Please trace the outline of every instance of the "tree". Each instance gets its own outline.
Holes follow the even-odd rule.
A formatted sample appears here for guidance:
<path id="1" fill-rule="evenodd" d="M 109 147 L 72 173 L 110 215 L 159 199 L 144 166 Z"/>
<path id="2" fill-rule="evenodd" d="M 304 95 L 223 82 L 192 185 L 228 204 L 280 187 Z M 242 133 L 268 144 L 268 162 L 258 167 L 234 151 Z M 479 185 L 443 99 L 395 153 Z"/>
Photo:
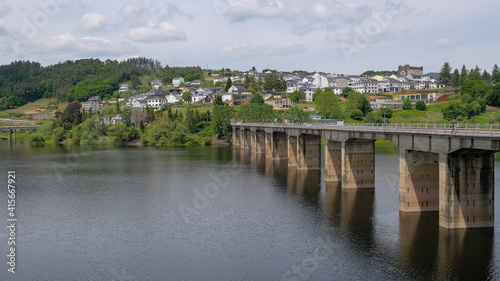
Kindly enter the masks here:
<path id="1" fill-rule="evenodd" d="M 252 95 L 252 98 L 250 103 L 253 104 L 265 104 L 263 96 L 257 93 L 256 93 Z"/>
<path id="2" fill-rule="evenodd" d="M 189 91 L 187 91 L 182 94 L 182 98 L 186 103 L 190 103 L 192 100 L 192 93 Z"/>
<path id="3" fill-rule="evenodd" d="M 406 110 L 411 109 L 412 105 L 412 103 L 410 99 L 406 98 L 403 102 L 402 107 L 403 110 Z"/>
<path id="4" fill-rule="evenodd" d="M 214 99 L 213 104 L 214 102 L 214 106 L 217 105 L 224 105 L 224 103 L 222 99 L 222 96 L 221 95 L 217 95 Z"/>
<path id="5" fill-rule="evenodd" d="M 266 74 L 264 79 L 265 79 L 263 88 L 264 90 L 269 92 L 282 90 L 287 88 L 286 83 L 281 76 L 279 78 L 275 72 L 271 72 Z"/>
<path id="6" fill-rule="evenodd" d="M 302 100 L 305 100 L 306 96 L 306 94 L 302 91 L 295 91 L 291 93 L 290 98 L 292 102 L 298 102 Z"/>
<path id="7" fill-rule="evenodd" d="M 449 121 L 456 120 L 462 120 L 464 115 L 465 115 L 464 111 L 465 111 L 464 107 L 461 102 L 453 102 L 449 103 L 447 107 L 446 107 L 442 110 L 443 116 L 443 118 Z"/>
<path id="8" fill-rule="evenodd" d="M 132 110 L 130 108 L 126 107 L 122 110 L 121 117 L 123 121 L 126 126 L 131 126 L 132 124 L 132 118 L 131 120 L 132 114 Z"/>
<path id="9" fill-rule="evenodd" d="M 344 88 L 342 93 L 344 97 L 347 97 L 351 92 L 355 92 L 354 91 L 351 87 L 347 87 L 345 88 Z"/>
<path id="10" fill-rule="evenodd" d="M 68 128 L 72 128 L 73 124 L 77 124 L 81 123 L 82 115 L 81 109 L 82 109 L 81 103 L 76 100 L 69 103 L 63 112 L 61 118 L 62 116 L 62 122 L 65 123 L 69 124 L 69 126 L 64 126 Z"/>
<path id="11" fill-rule="evenodd" d="M 355 111 L 357 109 L 361 110 L 363 117 L 367 115 L 368 113 L 372 111 L 372 108 L 370 104 L 365 95 L 359 93 L 355 91 L 351 91 L 348 96 L 347 99 L 347 110 L 351 112 Z"/>
<path id="12" fill-rule="evenodd" d="M 480 74 L 480 70 L 477 65 L 473 70 L 472 68 L 469 74 L 469 80 L 471 81 L 478 80 L 482 80 L 481 73 Z"/>
<path id="13" fill-rule="evenodd" d="M 186 117 L 185 121 L 187 126 L 190 133 L 195 134 L 199 131 L 200 127 L 201 116 L 198 110 L 194 110 L 188 109 L 187 114 L 186 112 Z"/>
<path id="14" fill-rule="evenodd" d="M 492 71 L 491 77 L 492 83 L 496 83 L 494 84 L 500 83 L 500 72 L 499 67 L 495 64 Z"/>
<path id="15" fill-rule="evenodd" d="M 335 95 L 335 94 L 329 87 L 324 90 L 320 90 L 315 93 L 315 104 L 316 108 L 323 119 L 343 119 L 344 117 L 343 112 L 341 106 L 341 101 L 339 97 Z"/>
<path id="16" fill-rule="evenodd" d="M 119 114 L 120 112 L 120 104 L 118 98 L 116 98 L 116 114 Z"/>
<path id="17" fill-rule="evenodd" d="M 229 92 L 227 91 L 231 88 L 232 84 L 232 81 L 230 77 L 229 77 L 226 82 L 225 88 L 224 91 L 227 92 Z"/>
<path id="18" fill-rule="evenodd" d="M 483 71 L 482 78 L 485 83 L 490 83 L 491 81 L 491 76 L 486 70 L 486 69 Z"/>
<path id="19" fill-rule="evenodd" d="M 221 105 L 215 105 L 213 111 L 213 122 L 215 127 L 215 131 L 219 139 L 225 139 L 229 140 L 231 137 L 231 130 L 230 126 L 231 118 L 233 117 L 233 113 L 232 108 L 226 104 Z"/>
<path id="20" fill-rule="evenodd" d="M 443 84 L 447 86 L 451 85 L 452 80 L 451 69 L 451 68 L 448 62 L 445 62 L 442 68 L 441 69 L 438 79 L 438 83 L 441 84 Z"/>
<path id="21" fill-rule="evenodd" d="M 460 74 L 458 70 L 459 69 L 455 69 L 452 76 L 452 86 L 456 87 L 460 85 Z"/>
<path id="22" fill-rule="evenodd" d="M 383 117 L 381 116 L 380 112 L 371 112 L 366 115 L 365 120 L 366 123 L 383 123 L 384 121 Z"/>
<path id="23" fill-rule="evenodd" d="M 464 64 L 463 66 L 460 73 L 460 81 L 459 79 L 460 85 L 462 85 L 469 80 L 469 74 Z"/>
<path id="24" fill-rule="evenodd" d="M 497 85 L 493 86 L 492 90 L 486 99 L 487 104 L 491 106 L 500 107 L 500 84 L 495 84 Z"/>
<path id="25" fill-rule="evenodd" d="M 416 104 L 416 109 L 420 111 L 426 111 L 426 103 L 423 101 L 418 101 Z"/>
<path id="26" fill-rule="evenodd" d="M 352 119 L 360 121 L 363 120 L 364 116 L 362 111 L 360 109 L 356 109 L 352 111 L 351 110 L 350 116 Z"/>
<path id="27" fill-rule="evenodd" d="M 384 107 L 380 109 L 380 112 L 379 110 L 381 116 L 385 116 L 387 118 L 392 118 L 393 113 L 393 109 L 390 107 L 385 107 L 384 105 Z"/>
<path id="28" fill-rule="evenodd" d="M 255 122 L 270 121 L 276 119 L 276 114 L 272 106 L 267 104 L 263 104 L 251 103 L 252 104 L 244 105 L 240 106 L 240 109 L 238 113 L 238 117 L 245 122 Z"/>

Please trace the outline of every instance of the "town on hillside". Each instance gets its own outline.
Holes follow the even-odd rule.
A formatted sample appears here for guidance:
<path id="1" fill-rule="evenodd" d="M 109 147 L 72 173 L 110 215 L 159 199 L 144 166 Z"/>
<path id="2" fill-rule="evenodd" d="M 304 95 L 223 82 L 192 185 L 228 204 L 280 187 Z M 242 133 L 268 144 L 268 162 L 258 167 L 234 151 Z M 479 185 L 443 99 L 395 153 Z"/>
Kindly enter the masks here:
<path id="1" fill-rule="evenodd" d="M 370 102 L 374 112 L 383 107 L 389 107 L 393 109 L 401 109 L 403 100 L 408 99 L 413 102 L 420 101 L 427 103 L 438 100 L 442 94 L 442 92 L 414 93 L 410 90 L 420 90 L 442 88 L 446 86 L 438 83 L 439 73 L 423 73 L 423 67 L 418 67 L 407 65 L 399 65 L 397 75 L 390 72 L 378 75 L 342 75 L 319 72 L 313 74 L 276 72 L 272 73 L 286 84 L 286 89 L 275 89 L 271 91 L 262 93 L 266 103 L 271 105 L 276 109 L 287 109 L 293 107 L 293 102 L 288 99 L 282 98 L 280 93 L 291 94 L 295 92 L 301 92 L 303 96 L 303 101 L 312 102 L 314 93 L 319 89 L 329 88 L 337 95 L 342 95 L 345 88 L 349 88 L 362 94 L 381 94 L 391 92 L 402 92 L 399 96 L 379 98 Z M 213 76 L 213 86 L 203 88 L 201 80 L 187 81 L 182 77 L 173 77 L 171 85 L 165 85 L 159 80 L 151 81 L 151 90 L 143 93 L 138 93 L 131 96 L 125 106 L 134 109 L 142 109 L 149 107 L 158 112 L 163 106 L 181 103 L 192 103 L 211 104 L 218 95 L 222 97 L 223 101 L 230 105 L 242 105 L 250 103 L 252 95 L 255 90 L 242 86 L 247 78 L 256 81 L 264 81 L 271 72 L 248 71 L 239 75 L 228 77 Z M 82 103 L 83 110 L 96 112 L 105 105 L 99 96 L 91 96 L 88 101 Z M 119 93 L 131 92 L 129 84 L 121 84 Z M 112 123 L 121 122 L 120 116 L 117 115 L 105 121 Z M 229 79 L 231 84 L 225 87 L 221 85 L 227 85 Z"/>

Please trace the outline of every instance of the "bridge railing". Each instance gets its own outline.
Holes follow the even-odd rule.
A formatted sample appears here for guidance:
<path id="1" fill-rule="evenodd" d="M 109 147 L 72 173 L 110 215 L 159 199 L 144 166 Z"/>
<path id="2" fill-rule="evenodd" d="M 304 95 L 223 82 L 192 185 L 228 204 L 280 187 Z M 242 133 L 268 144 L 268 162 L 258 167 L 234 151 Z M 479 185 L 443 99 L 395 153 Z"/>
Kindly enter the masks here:
<path id="1" fill-rule="evenodd" d="M 384 132 L 391 133 L 395 133 L 399 132 L 404 133 L 433 134 L 440 135 L 474 136 L 485 136 L 500 137 L 500 124 L 480 124 L 456 123 L 455 125 L 443 123 L 357 123 L 348 123 L 340 125 L 339 124 L 309 123 L 245 123 L 237 122 L 230 125 L 244 125 L 264 127 L 282 127 L 306 129 L 328 129 L 335 128 L 336 130 L 349 131 Z"/>

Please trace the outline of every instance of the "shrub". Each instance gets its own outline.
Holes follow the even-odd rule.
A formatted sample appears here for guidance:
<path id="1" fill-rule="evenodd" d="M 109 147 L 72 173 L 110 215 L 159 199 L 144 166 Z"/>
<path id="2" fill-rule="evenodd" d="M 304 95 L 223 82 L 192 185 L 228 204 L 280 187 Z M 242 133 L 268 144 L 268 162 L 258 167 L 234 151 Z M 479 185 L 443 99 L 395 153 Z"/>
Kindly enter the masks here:
<path id="1" fill-rule="evenodd" d="M 416 104 L 416 109 L 420 111 L 426 111 L 427 107 L 426 109 L 426 103 L 423 101 L 418 101 Z"/>
<path id="2" fill-rule="evenodd" d="M 28 141 L 30 145 L 30 146 L 35 147 L 41 147 L 45 145 L 45 138 L 39 133 L 33 133 L 28 136 Z"/>

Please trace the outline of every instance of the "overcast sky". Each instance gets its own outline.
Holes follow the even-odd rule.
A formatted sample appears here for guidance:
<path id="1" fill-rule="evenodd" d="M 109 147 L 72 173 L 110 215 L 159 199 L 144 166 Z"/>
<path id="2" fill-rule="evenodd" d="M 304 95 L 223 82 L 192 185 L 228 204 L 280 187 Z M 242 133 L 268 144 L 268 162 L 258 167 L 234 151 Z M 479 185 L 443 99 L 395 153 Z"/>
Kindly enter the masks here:
<path id="1" fill-rule="evenodd" d="M 266 68 L 288 71 L 296 70 L 321 71 L 332 73 L 359 74 L 366 70 L 396 70 L 398 65 L 405 64 L 424 67 L 424 72 L 438 71 L 446 60 L 454 68 L 461 68 L 464 63 L 469 69 L 477 66 L 490 72 L 495 63 L 500 64 L 500 1 L 492 0 L 459 1 L 445 0 L 328 0 L 320 1 L 278 0 L 192 0 L 178 1 L 40 0 L 0 1 L 0 64 L 7 64 L 15 60 L 32 60 L 48 65 L 67 60 L 94 58 L 120 60 L 135 56 L 155 58 L 171 66 L 201 66 L 215 69 L 226 68 L 247 70 L 254 66 L 259 70 Z"/>

